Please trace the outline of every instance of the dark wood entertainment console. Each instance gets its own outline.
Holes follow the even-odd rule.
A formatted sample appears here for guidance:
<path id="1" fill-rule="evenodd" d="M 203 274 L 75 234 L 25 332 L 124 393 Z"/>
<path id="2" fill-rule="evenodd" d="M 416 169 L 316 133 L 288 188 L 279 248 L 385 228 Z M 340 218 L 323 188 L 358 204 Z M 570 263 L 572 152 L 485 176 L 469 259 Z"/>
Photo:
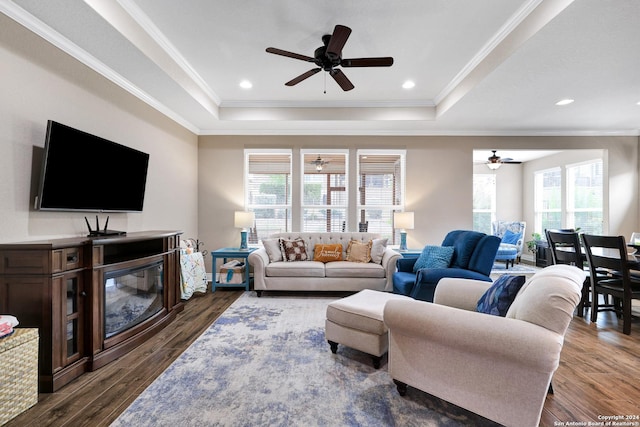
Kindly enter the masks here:
<path id="1" fill-rule="evenodd" d="M 149 231 L 132 233 L 122 236 L 74 238 L 5 244 L 0 244 L 0 313 L 15 315 L 20 323 L 19 327 L 39 328 L 39 392 L 53 392 L 84 373 L 98 368 L 129 352 L 172 321 L 184 307 L 180 299 L 179 242 L 181 231 Z M 159 312 L 143 322 L 114 336 L 105 339 L 104 318 L 104 275 L 110 271 L 139 267 L 162 261 L 163 307 Z"/>

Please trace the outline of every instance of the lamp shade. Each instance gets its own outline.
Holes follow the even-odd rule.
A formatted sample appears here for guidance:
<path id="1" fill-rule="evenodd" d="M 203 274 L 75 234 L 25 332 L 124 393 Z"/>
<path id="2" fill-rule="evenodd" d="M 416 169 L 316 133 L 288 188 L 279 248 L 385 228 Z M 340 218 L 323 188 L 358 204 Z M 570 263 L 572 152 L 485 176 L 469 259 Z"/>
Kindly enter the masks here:
<path id="1" fill-rule="evenodd" d="M 254 212 L 240 211 L 235 211 L 234 226 L 237 228 L 248 228 L 253 227 L 255 220 L 255 216 Z"/>
<path id="2" fill-rule="evenodd" d="M 394 228 L 399 229 L 414 229 L 414 212 L 394 212 Z"/>

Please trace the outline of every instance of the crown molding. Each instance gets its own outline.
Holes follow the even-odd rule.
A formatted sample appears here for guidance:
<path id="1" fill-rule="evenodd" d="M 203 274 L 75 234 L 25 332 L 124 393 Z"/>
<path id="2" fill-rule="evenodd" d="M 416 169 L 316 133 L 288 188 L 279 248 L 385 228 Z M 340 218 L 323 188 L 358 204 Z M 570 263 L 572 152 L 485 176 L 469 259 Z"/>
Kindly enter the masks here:
<path id="1" fill-rule="evenodd" d="M 196 134 L 200 131 L 190 122 L 147 93 L 80 47 L 37 18 L 32 15 L 10 0 L 0 1 L 0 11 L 21 25 L 77 60 L 142 101 L 185 128 Z"/>

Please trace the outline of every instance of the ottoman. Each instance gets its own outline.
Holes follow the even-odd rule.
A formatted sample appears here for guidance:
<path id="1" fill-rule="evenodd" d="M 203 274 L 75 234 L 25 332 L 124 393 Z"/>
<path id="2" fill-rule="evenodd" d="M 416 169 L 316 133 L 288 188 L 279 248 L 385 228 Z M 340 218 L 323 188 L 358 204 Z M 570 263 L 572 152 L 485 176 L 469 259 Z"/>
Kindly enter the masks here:
<path id="1" fill-rule="evenodd" d="M 506 262 L 506 268 L 509 269 L 509 264 L 511 261 L 511 266 L 514 266 L 514 263 L 517 257 L 517 253 L 518 251 L 516 247 L 512 245 L 508 244 L 500 244 L 495 259 L 496 261 L 501 260 Z"/>
<path id="2" fill-rule="evenodd" d="M 383 312 L 386 302 L 392 299 L 402 299 L 413 300 L 410 297 L 368 289 L 328 304 L 326 312 L 325 335 L 333 353 L 337 353 L 338 343 L 371 355 L 373 359 L 373 366 L 378 370 L 383 355 L 388 351 L 388 330 L 383 320 Z"/>

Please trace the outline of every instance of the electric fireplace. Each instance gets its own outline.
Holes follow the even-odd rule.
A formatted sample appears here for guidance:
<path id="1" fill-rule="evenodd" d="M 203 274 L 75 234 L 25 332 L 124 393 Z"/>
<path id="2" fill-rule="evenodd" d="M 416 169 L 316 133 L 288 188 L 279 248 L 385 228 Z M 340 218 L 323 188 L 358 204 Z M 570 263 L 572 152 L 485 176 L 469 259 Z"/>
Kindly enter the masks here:
<path id="1" fill-rule="evenodd" d="M 104 274 L 104 338 L 106 339 L 128 330 L 152 317 L 163 309 L 163 261 L 159 261 L 139 267 L 110 271 Z"/>

